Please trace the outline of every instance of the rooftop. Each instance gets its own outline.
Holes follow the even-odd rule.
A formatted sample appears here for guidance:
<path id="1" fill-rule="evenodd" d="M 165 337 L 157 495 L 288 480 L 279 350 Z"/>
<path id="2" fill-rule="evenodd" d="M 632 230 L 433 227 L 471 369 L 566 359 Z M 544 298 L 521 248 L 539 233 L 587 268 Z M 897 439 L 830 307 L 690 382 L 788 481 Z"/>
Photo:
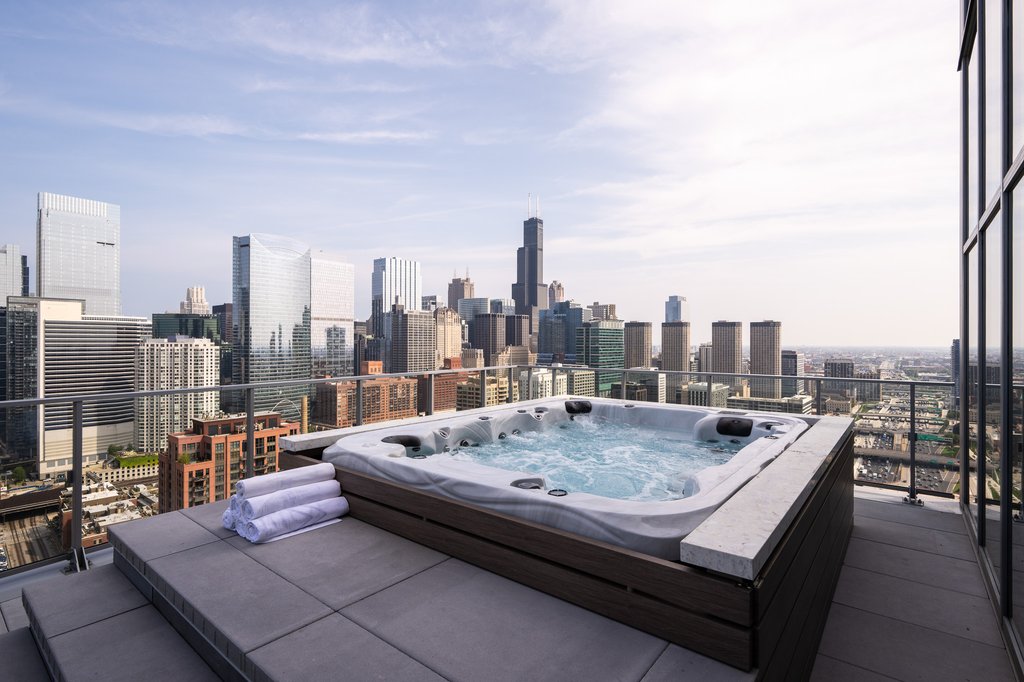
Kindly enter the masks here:
<path id="1" fill-rule="evenodd" d="M 112 530 L 114 548 L 92 553 L 92 571 L 64 577 L 56 564 L 0 579 L 0 629 L 0 657 L 16 679 L 46 679 L 45 659 L 58 679 L 168 679 L 237 678 L 285 680 L 329 677 L 406 679 L 491 680 L 509 679 L 732 680 L 756 677 L 530 588 L 352 518 L 327 527 L 265 545 L 251 545 L 218 525 L 224 502 L 119 525 Z M 855 492 L 854 527 L 811 679 L 1013 679 L 1013 672 L 958 503 L 929 497 L 924 508 L 904 505 L 899 494 L 859 487 Z"/>

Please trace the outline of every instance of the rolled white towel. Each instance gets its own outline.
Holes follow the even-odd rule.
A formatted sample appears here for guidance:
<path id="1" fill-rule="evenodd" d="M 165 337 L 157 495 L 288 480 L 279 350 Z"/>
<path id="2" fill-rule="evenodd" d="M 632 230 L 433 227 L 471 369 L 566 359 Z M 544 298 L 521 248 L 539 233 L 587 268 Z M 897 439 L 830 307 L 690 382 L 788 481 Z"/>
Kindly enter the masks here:
<path id="1" fill-rule="evenodd" d="M 241 501 L 237 495 L 231 495 L 229 499 L 229 510 L 237 517 L 240 512 L 240 505 Z"/>
<path id="2" fill-rule="evenodd" d="M 335 475 L 334 465 L 327 463 L 323 463 L 315 465 L 302 467 L 294 469 L 267 474 L 236 482 L 236 493 L 242 500 L 269 494 L 280 490 L 323 481 L 334 479 Z"/>
<path id="3" fill-rule="evenodd" d="M 239 524 L 240 534 L 252 543 L 268 542 L 276 537 L 319 523 L 342 516 L 349 511 L 348 501 L 343 497 L 337 497 L 287 509 L 256 518 L 246 524 Z"/>
<path id="4" fill-rule="evenodd" d="M 241 522 L 248 522 L 255 518 L 264 516 L 291 507 L 295 507 L 331 498 L 341 496 L 341 487 L 337 480 L 328 480 L 281 490 L 269 494 L 256 497 L 246 497 L 241 503 L 238 515 Z"/>
<path id="5" fill-rule="evenodd" d="M 222 524 L 225 529 L 231 530 L 235 530 L 236 524 L 236 518 L 234 513 L 233 513 L 230 508 L 223 512 L 222 517 Z"/>

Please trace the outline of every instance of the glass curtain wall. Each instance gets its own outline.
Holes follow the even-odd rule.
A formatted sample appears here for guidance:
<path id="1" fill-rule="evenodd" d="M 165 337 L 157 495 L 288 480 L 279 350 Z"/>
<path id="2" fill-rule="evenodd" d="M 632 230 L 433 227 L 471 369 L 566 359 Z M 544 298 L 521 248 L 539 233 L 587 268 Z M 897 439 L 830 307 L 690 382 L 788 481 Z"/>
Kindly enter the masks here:
<path id="1" fill-rule="evenodd" d="M 1024 226 L 1024 52 L 1024 7 L 1013 12 L 1010 0 L 965 0 L 959 57 L 961 77 L 961 311 L 960 434 L 961 471 L 969 472 L 971 485 L 965 485 L 960 498 L 977 540 L 1007 632 L 1019 642 L 1024 631 L 1024 574 L 1014 566 L 1024 568 L 1024 526 L 1020 525 L 1024 511 L 1021 437 L 1024 408 Z"/>

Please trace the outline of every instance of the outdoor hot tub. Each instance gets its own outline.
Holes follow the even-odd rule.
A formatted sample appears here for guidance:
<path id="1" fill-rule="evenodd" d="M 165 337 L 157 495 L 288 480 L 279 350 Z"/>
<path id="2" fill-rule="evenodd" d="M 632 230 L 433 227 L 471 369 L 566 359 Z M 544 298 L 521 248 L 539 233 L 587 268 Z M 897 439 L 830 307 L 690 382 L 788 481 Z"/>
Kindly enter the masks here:
<path id="1" fill-rule="evenodd" d="M 680 541 L 787 448 L 809 427 L 804 420 L 786 416 L 724 411 L 697 407 L 634 403 L 598 398 L 554 398 L 463 415 L 368 430 L 341 437 L 323 452 L 323 460 L 345 468 L 664 559 L 680 561 Z"/>

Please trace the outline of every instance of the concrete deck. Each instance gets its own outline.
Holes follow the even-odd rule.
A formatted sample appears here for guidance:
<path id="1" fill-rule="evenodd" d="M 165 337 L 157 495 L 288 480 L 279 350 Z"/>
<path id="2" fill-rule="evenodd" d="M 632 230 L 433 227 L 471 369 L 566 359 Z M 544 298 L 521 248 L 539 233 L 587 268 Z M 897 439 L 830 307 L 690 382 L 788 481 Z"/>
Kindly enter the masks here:
<path id="1" fill-rule="evenodd" d="M 590 612 L 350 518 L 318 530 L 267 545 L 251 545 L 218 527 L 222 503 L 114 527 L 115 545 L 128 561 L 115 562 L 131 584 L 108 570 L 26 586 L 24 595 L 37 639 L 41 636 L 50 657 L 79 656 L 102 641 L 101 634 L 123 619 L 134 633 L 130 663 L 140 665 L 151 655 L 154 664 L 193 649 L 220 677 L 266 680 L 358 679 L 463 680 L 629 680 L 647 682 L 687 679 L 749 680 L 755 677 Z M 1014 679 L 962 519 L 951 504 L 930 499 L 925 509 L 902 505 L 899 496 L 857 489 L 854 531 L 812 675 L 814 680 Z M 0 635 L 0 654 L 6 660 L 22 651 L 27 680 L 38 676 L 39 655 L 24 626 L 29 620 L 7 581 L 0 579 L 0 622 L 13 633 Z M 113 656 L 106 671 L 95 656 L 62 676 L 68 680 L 86 672 L 113 680 L 131 666 Z M 53 594 L 55 586 L 62 592 L 74 586 L 74 616 L 58 607 L 67 601 Z M 182 639 L 176 632 L 190 627 L 203 634 Z M 86 593 L 110 592 L 101 600 Z"/>

